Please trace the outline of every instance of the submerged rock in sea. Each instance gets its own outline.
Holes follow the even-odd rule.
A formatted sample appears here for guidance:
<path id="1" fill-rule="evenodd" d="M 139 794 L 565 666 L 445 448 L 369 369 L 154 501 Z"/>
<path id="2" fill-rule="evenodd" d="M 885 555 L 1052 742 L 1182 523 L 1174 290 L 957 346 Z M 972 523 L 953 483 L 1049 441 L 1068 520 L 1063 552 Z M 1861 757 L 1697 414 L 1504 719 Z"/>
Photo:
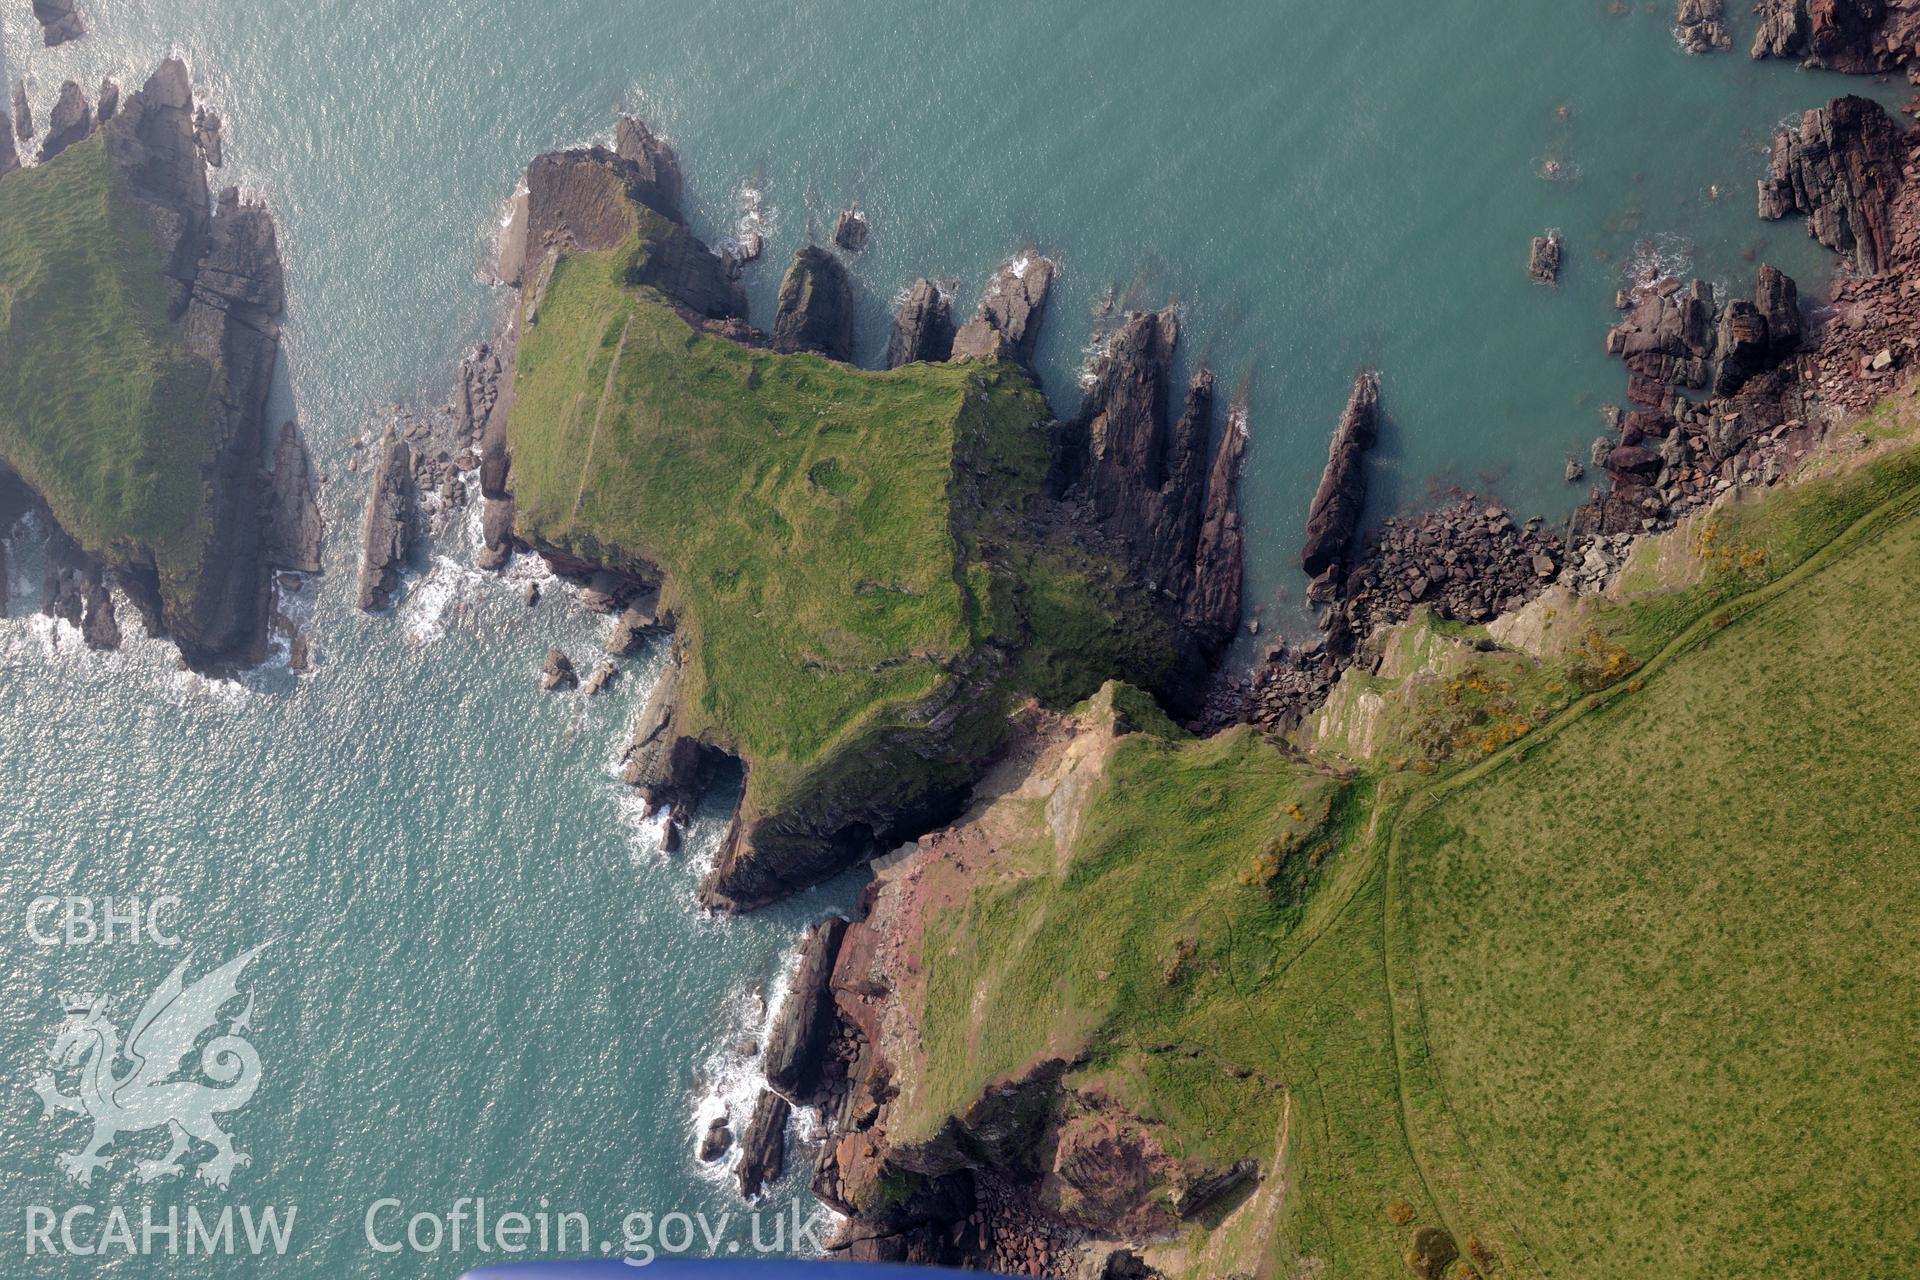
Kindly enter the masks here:
<path id="1" fill-rule="evenodd" d="M 853 316 L 852 288 L 843 266 L 830 253 L 814 244 L 797 251 L 780 287 L 771 345 L 778 352 L 814 351 L 840 361 L 851 360 Z"/>
<path id="2" fill-rule="evenodd" d="M 1030 363 L 1057 266 L 1052 260 L 1035 252 L 1024 252 L 1005 263 L 994 273 L 982 297 L 974 317 L 957 332 L 953 345 L 954 359 L 981 359 L 1004 354 L 1025 363 Z"/>
<path id="3" fill-rule="evenodd" d="M 362 610 L 376 611 L 390 606 L 415 535 L 416 522 L 411 449 L 392 425 L 385 433 L 362 526 L 363 555 L 358 588 L 358 605 Z"/>
<path id="4" fill-rule="evenodd" d="M 870 224 L 860 204 L 856 203 L 839 213 L 833 236 L 834 243 L 843 250 L 850 253 L 864 252 L 869 242 Z"/>
<path id="5" fill-rule="evenodd" d="M 1906 157 L 1905 132 L 1876 101 L 1848 95 L 1806 112 L 1798 129 L 1784 128 L 1775 136 L 1769 172 L 1759 185 L 1759 212 L 1762 219 L 1777 220 L 1797 211 L 1808 214 L 1810 234 L 1823 245 L 1853 259 L 1856 270 L 1871 276 L 1881 270 L 1891 250 L 1893 198 L 1903 182 Z"/>
<path id="6" fill-rule="evenodd" d="M 45 47 L 53 47 L 86 35 L 86 26 L 77 11 L 75 0 L 32 0 L 32 12 L 42 28 Z"/>
<path id="7" fill-rule="evenodd" d="M 1558 231 L 1550 231 L 1544 235 L 1533 237 L 1531 244 L 1529 266 L 1530 277 L 1537 283 L 1548 284 L 1557 283 L 1562 264 L 1563 252 L 1563 239 Z"/>
<path id="8" fill-rule="evenodd" d="M 948 360 L 953 352 L 954 332 L 948 301 L 932 281 L 921 277 L 910 287 L 897 308 L 885 360 L 886 368 L 896 368 L 909 363 L 924 361 L 935 362 Z"/>
<path id="9" fill-rule="evenodd" d="M 564 652 L 557 648 L 549 648 L 545 658 L 540 679 L 540 687 L 544 692 L 570 691 L 578 687 L 580 682 L 573 664 Z"/>

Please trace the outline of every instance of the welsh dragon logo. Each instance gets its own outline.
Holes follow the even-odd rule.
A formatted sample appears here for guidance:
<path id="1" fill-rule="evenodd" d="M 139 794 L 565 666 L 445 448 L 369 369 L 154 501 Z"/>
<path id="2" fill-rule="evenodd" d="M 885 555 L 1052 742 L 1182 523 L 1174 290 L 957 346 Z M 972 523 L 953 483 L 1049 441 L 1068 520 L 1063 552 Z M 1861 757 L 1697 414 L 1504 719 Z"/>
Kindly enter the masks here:
<path id="1" fill-rule="evenodd" d="M 50 1054 L 60 1070 L 81 1069 L 77 1094 L 60 1093 L 51 1074 L 42 1074 L 32 1086 L 45 1106 L 44 1119 L 62 1110 L 92 1118 L 93 1136 L 81 1150 L 60 1155 L 59 1164 L 70 1179 L 85 1186 L 112 1158 L 102 1154 L 120 1136 L 166 1127 L 172 1142 L 164 1157 L 137 1161 L 133 1172 L 143 1183 L 181 1174 L 193 1139 L 213 1146 L 214 1153 L 197 1167 L 200 1180 L 225 1188 L 235 1170 L 251 1163 L 214 1118 L 242 1109 L 254 1095 L 262 1072 L 258 1053 L 239 1032 L 252 1029 L 253 1000 L 199 1051 L 199 1069 L 223 1088 L 176 1077 L 202 1035 L 217 1026 L 222 1008 L 238 997 L 239 976 L 263 948 L 257 946 L 188 985 L 183 981 L 187 965 L 184 960 L 146 1001 L 132 1025 L 124 1051 L 131 1068 L 115 1074 L 123 1052 L 118 1029 L 106 1016 L 106 1004 L 90 995 L 66 999 L 67 1017 Z"/>

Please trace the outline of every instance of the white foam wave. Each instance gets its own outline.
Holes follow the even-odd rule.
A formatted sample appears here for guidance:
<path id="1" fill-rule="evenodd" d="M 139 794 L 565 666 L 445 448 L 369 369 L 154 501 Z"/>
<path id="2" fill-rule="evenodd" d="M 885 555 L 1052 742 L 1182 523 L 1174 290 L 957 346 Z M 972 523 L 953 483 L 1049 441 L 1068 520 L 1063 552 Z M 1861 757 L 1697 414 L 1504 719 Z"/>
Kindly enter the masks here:
<path id="1" fill-rule="evenodd" d="M 800 958 L 800 944 L 797 938 L 761 997 L 753 986 L 744 986 L 731 993 L 721 1007 L 719 1040 L 700 1068 L 698 1090 L 691 1107 L 689 1152 L 696 1176 L 714 1183 L 729 1181 L 740 1160 L 740 1140 L 760 1092 L 767 1087 L 764 1057 L 767 1039 L 791 993 Z M 725 1117 L 736 1139 L 718 1162 L 700 1162 L 697 1157 L 698 1145 L 715 1119 Z M 814 1141 L 823 1123 L 815 1108 L 795 1107 L 792 1136 L 803 1143 Z M 752 1054 L 741 1053 L 751 1042 Z"/>

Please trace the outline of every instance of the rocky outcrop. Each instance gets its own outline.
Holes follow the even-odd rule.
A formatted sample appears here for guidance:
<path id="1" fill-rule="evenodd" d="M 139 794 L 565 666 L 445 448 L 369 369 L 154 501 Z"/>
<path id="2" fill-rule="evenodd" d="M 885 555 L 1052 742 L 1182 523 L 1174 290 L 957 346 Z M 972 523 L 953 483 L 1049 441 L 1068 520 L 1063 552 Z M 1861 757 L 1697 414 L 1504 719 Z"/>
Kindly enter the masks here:
<path id="1" fill-rule="evenodd" d="M 921 277 L 910 287 L 898 305 L 885 358 L 885 368 L 896 368 L 908 363 L 945 361 L 952 356 L 955 336 L 948 300 L 930 280 Z"/>
<path id="2" fill-rule="evenodd" d="M 275 448 L 272 474 L 266 478 L 268 517 L 265 530 L 263 552 L 269 564 L 276 568 L 305 573 L 318 573 L 324 532 L 308 451 L 293 421 L 283 423 Z"/>
<path id="3" fill-rule="evenodd" d="M 16 138 L 21 142 L 29 141 L 34 134 L 35 128 L 31 108 L 25 93 L 24 79 L 14 79 L 11 96 L 12 108 L 12 120 Z"/>
<path id="4" fill-rule="evenodd" d="M 1051 286 L 1057 267 L 1053 260 L 1033 252 L 1024 252 L 1005 263 L 994 273 L 979 303 L 975 316 L 957 332 L 953 346 L 953 359 L 980 359 L 1002 356 L 1030 364 Z"/>
<path id="5" fill-rule="evenodd" d="M 840 213 L 835 224 L 833 239 L 836 246 L 849 253 L 863 252 L 869 243 L 870 226 L 864 210 L 856 203 Z"/>
<path id="6" fill-rule="evenodd" d="M 1852 259 L 1859 273 L 1876 274 L 1887 260 L 1891 231 L 1890 205 L 1904 181 L 1906 133 L 1875 101 L 1849 95 L 1807 112 L 1798 129 L 1784 128 L 1775 136 L 1769 172 L 1759 185 L 1759 215 L 1774 221 L 1796 211 L 1808 214 L 1810 234 L 1822 244 Z"/>
<path id="7" fill-rule="evenodd" d="M 740 1155 L 736 1173 L 741 1196 L 751 1199 L 756 1196 L 770 1183 L 778 1179 L 785 1167 L 786 1128 L 791 1114 L 791 1106 L 787 1099 L 771 1089 L 763 1089 L 757 1099 L 748 1125 L 740 1140 Z"/>
<path id="8" fill-rule="evenodd" d="M 647 637 L 673 630 L 674 620 L 671 610 L 660 610 L 658 589 L 642 591 L 638 598 L 625 602 L 606 643 L 606 652 L 612 657 L 626 657 L 636 651 Z"/>
<path id="9" fill-rule="evenodd" d="M 10 118 L 5 112 L 0 112 L 0 177 L 21 168 Z"/>
<path id="10" fill-rule="evenodd" d="M 97 122 L 104 125 L 118 113 L 120 94 L 120 86 L 110 78 L 102 81 L 98 94 L 96 113 Z"/>
<path id="11" fill-rule="evenodd" d="M 1732 35 L 1725 21 L 1725 0 L 1678 0 L 1675 32 L 1685 52 L 1696 55 L 1732 48 Z"/>
<path id="12" fill-rule="evenodd" d="M 842 361 L 851 361 L 854 311 L 851 283 L 838 259 L 815 244 L 797 250 L 780 287 L 775 318 L 771 332 L 773 350 L 785 353 L 811 351 Z"/>
<path id="13" fill-rule="evenodd" d="M 835 916 L 816 924 L 805 940 L 791 990 L 768 1036 L 764 1058 L 766 1078 L 770 1087 L 796 1100 L 809 1103 L 821 1093 L 823 1057 L 832 1028 L 831 978 L 848 922 Z"/>
<path id="14" fill-rule="evenodd" d="M 635 167 L 636 198 L 669 219 L 682 223 L 683 177 L 676 153 L 643 122 L 637 119 L 623 116 L 617 122 L 615 134 L 615 154 Z"/>
<path id="15" fill-rule="evenodd" d="M 1679 515 L 1714 501 L 1736 486 L 1775 481 L 1810 444 L 1812 411 L 1799 352 L 1805 333 L 1795 282 L 1768 263 L 1758 269 L 1754 300 L 1733 299 L 1714 317 L 1711 289 L 1698 281 L 1683 291 L 1672 281 L 1660 293 L 1687 301 L 1686 315 L 1656 298 L 1643 299 L 1627 322 L 1609 333 L 1608 350 L 1626 356 L 1633 372 L 1628 392 L 1634 411 L 1611 416 L 1612 433 L 1595 442 L 1593 460 L 1606 469 L 1611 485 L 1578 510 L 1571 523 L 1580 570 L 1575 589 L 1604 581 L 1615 561 L 1600 542 L 1668 527 Z M 1661 360 L 1688 369 L 1687 385 L 1706 387 L 1708 360 L 1717 358 L 1708 399 L 1693 404 L 1659 379 Z M 1590 563 L 1599 549 L 1602 564 Z M 1701 337 L 1711 324 L 1711 341 Z"/>
<path id="16" fill-rule="evenodd" d="M 1534 237 L 1531 242 L 1529 262 L 1529 274 L 1532 280 L 1539 284 L 1557 284 L 1562 265 L 1564 245 L 1562 236 L 1556 231 L 1550 231 L 1544 235 Z"/>
<path id="17" fill-rule="evenodd" d="M 1719 321 L 1717 343 L 1719 363 L 1713 387 L 1715 396 L 1728 396 L 1738 391 L 1747 380 L 1767 367 L 1772 348 L 1766 316 L 1755 303 L 1742 299 L 1734 299 L 1722 310 Z"/>
<path id="18" fill-rule="evenodd" d="M 563 651 L 557 648 L 550 648 L 545 657 L 540 678 L 540 687 L 543 692 L 566 692 L 578 688 L 580 683 L 576 670 L 571 661 Z"/>
<path id="19" fill-rule="evenodd" d="M 721 259 L 679 221 L 678 165 L 665 143 L 649 135 L 646 165 L 599 146 L 540 155 L 528 168 L 526 264 L 502 264 L 508 278 L 523 278 L 532 289 L 528 302 L 529 319 L 538 314 L 538 264 L 554 253 L 618 248 L 635 227 L 634 203 L 659 216 L 646 225 L 650 251 L 632 268 L 631 282 L 656 288 L 696 317 L 720 319 L 745 315 L 744 298 Z M 629 146 L 640 146 L 629 133 Z"/>
<path id="20" fill-rule="evenodd" d="M 35 19 L 42 27 L 45 46 L 51 48 L 86 35 L 86 27 L 77 10 L 75 0 L 32 0 L 32 9 Z"/>
<path id="21" fill-rule="evenodd" d="M 677 644 L 637 716 L 622 763 L 622 779 L 637 792 L 647 809 L 683 813 L 691 809 L 700 794 L 702 768 L 710 763 L 699 743 L 678 731 L 680 695 L 684 672 L 684 654 Z"/>
<path id="22" fill-rule="evenodd" d="M 1811 66 L 1844 73 L 1866 74 L 1890 71 L 1911 65 L 1920 46 L 1920 7 L 1911 0 L 1759 0 L 1754 9 L 1760 19 L 1752 49 L 1753 58 L 1800 58 Z"/>
<path id="23" fill-rule="evenodd" d="M 1636 405 L 1656 407 L 1666 402 L 1671 385 L 1700 388 L 1707 385 L 1716 340 L 1714 295 L 1710 284 L 1697 280 L 1683 288 L 1678 280 L 1666 280 L 1657 287 L 1641 291 L 1627 315 L 1607 332 L 1605 350 L 1624 359 L 1632 375 L 1627 398 Z"/>
<path id="24" fill-rule="evenodd" d="M 48 132 L 42 142 L 39 158 L 44 163 L 91 134 L 95 121 L 82 87 L 76 82 L 70 80 L 63 83 L 60 94 L 50 119 Z"/>
<path id="25" fill-rule="evenodd" d="M 1777 362 L 1801 348 L 1804 334 L 1803 321 L 1800 311 L 1798 289 L 1794 280 L 1769 263 L 1759 266 L 1756 283 L 1755 303 L 1767 323 L 1770 357 Z"/>
<path id="26" fill-rule="evenodd" d="M 194 116 L 194 130 L 195 144 L 206 164 L 213 169 L 223 166 L 222 119 L 217 113 L 203 106 L 196 109 Z"/>
<path id="27" fill-rule="evenodd" d="M 416 534 L 417 515 L 411 450 L 396 428 L 389 427 L 381 444 L 362 526 L 362 556 L 358 588 L 358 607 L 374 612 L 391 606 Z"/>
<path id="28" fill-rule="evenodd" d="M 1310 578 L 1318 580 L 1342 572 L 1366 503 L 1365 457 L 1378 438 L 1380 379 L 1376 371 L 1364 369 L 1357 378 L 1330 442 L 1328 459 L 1309 509 L 1306 541 L 1301 554 L 1301 565 Z"/>
<path id="29" fill-rule="evenodd" d="M 1200 666 L 1211 666 L 1238 626 L 1244 553 L 1237 506 L 1238 476 L 1247 438 L 1244 410 L 1235 413 L 1209 465 L 1214 380 L 1210 370 L 1198 370 L 1187 387 L 1180 416 L 1170 420 L 1169 405 L 1180 322 L 1175 307 L 1155 313 L 1128 312 L 1105 341 L 1090 370 L 1090 381 L 1079 415 L 1056 432 L 1050 490 L 1071 502 L 1083 503 L 1093 525 L 1125 547 L 1124 559 L 1147 590 L 1173 603 Z"/>

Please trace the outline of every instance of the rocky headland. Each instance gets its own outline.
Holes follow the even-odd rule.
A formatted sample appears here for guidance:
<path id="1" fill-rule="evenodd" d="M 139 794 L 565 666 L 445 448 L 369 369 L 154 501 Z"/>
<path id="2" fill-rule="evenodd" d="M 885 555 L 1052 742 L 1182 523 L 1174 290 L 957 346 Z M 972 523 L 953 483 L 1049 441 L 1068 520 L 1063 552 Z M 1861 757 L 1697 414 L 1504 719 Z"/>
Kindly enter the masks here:
<path id="1" fill-rule="evenodd" d="M 641 121 L 621 120 L 614 143 L 536 157 L 509 219 L 498 273 L 519 295 L 475 378 L 470 360 L 434 455 L 477 464 L 486 568 L 528 551 L 579 587 L 582 603 L 617 620 L 594 690 L 650 635 L 671 635 L 668 667 L 637 715 L 622 774 L 649 804 L 683 821 L 720 768 L 745 769 L 745 796 L 701 897 L 712 907 L 749 910 L 949 821 L 1011 738 L 1006 714 L 1025 699 L 1075 700 L 1118 672 L 1193 717 L 1239 621 L 1243 552 L 1236 486 L 1247 437 L 1242 410 L 1217 434 L 1212 374 L 1199 371 L 1174 402 L 1175 312 L 1127 314 L 1105 344 L 1080 415 L 1055 423 L 1028 370 L 1057 265 L 1029 248 L 995 271 L 966 325 L 955 326 L 948 296 L 924 279 L 901 296 L 882 373 L 853 365 L 854 288 L 845 261 L 826 244 L 802 247 L 785 273 L 769 330 L 752 327 L 732 265 L 686 226 L 678 157 Z M 392 602 L 430 498 L 404 417 L 379 447 L 363 533 L 362 607 Z M 755 458 L 769 438 L 793 454 L 751 498 L 727 494 L 768 464 Z M 552 372 L 588 348 L 607 353 L 578 386 Z M 769 538 L 808 550 L 766 560 Z M 550 660 L 547 688 L 572 685 Z"/>
<path id="2" fill-rule="evenodd" d="M 273 431 L 266 410 L 284 300 L 283 274 L 271 214 L 230 188 L 215 194 L 208 189 L 209 144 L 217 137 L 195 106 L 186 67 L 170 59 L 125 100 L 107 83 L 96 112 L 77 83 L 64 84 L 35 167 L 6 173 L 0 201 L 36 186 L 49 208 L 105 195 L 98 207 L 125 210 L 139 240 L 122 260 L 149 263 L 162 288 L 138 280 L 102 286 L 101 298 L 159 296 L 153 313 L 106 306 L 89 335 L 8 332 L 8 357 L 136 399 L 145 409 L 110 441 L 37 413 L 0 432 L 0 468 L 20 477 L 72 551 L 49 560 L 73 562 L 47 590 L 52 611 L 77 618 L 90 644 L 111 648 L 120 636 L 103 583 L 110 577 L 137 608 L 149 633 L 172 639 L 189 667 L 229 672 L 265 657 L 276 572 L 316 573 L 321 532 L 305 450 L 292 423 Z M 27 257 L 72 262 L 105 249 L 97 238 L 123 233 L 79 219 L 14 224 Z M 46 436 L 78 433 L 104 450 L 95 467 L 74 469 L 72 453 Z M 121 386 L 133 350 L 145 350 L 163 374 L 149 386 Z M 108 479 L 130 466 L 147 474 L 149 486 L 130 490 Z M 16 111 L 19 137 L 32 134 L 25 111 Z"/>

